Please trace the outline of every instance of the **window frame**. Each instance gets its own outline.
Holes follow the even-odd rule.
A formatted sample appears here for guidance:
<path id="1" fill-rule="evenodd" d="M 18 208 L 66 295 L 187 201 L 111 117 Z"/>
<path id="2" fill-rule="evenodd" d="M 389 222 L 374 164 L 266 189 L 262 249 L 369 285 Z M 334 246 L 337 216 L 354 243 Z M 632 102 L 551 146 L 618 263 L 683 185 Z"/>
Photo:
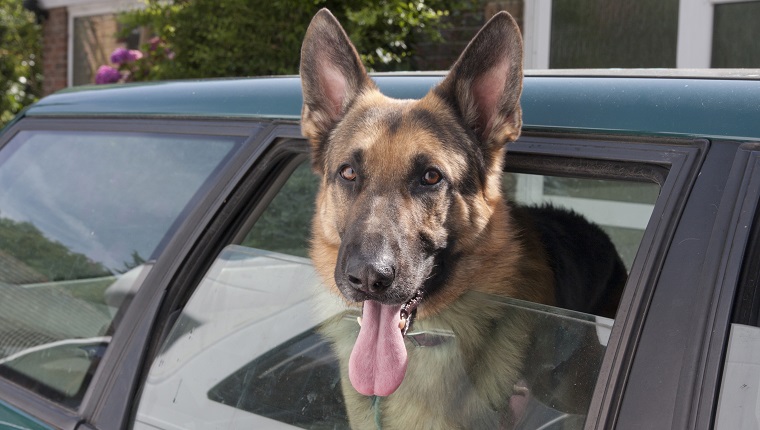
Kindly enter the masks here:
<path id="1" fill-rule="evenodd" d="M 700 355 L 700 363 L 705 375 L 706 382 L 693 402 L 694 415 L 693 420 L 699 428 L 712 428 L 717 415 L 718 401 L 731 324 L 736 323 L 755 326 L 760 326 L 758 311 L 760 304 L 760 283 L 752 277 L 752 270 L 756 276 L 758 262 L 757 258 L 760 251 L 760 177 L 760 143 L 743 143 L 738 149 L 731 167 L 732 174 L 729 178 L 721 204 L 721 209 L 716 225 L 727 225 L 728 229 L 719 233 L 728 238 L 721 247 L 713 247 L 714 259 L 722 263 L 714 272 L 710 280 L 715 286 L 711 299 L 710 315 L 711 325 L 706 332 L 710 334 Z"/>
<path id="2" fill-rule="evenodd" d="M 609 428 L 613 423 L 621 404 L 627 376 L 630 370 L 639 338 L 660 272 L 681 213 L 709 146 L 708 141 L 697 139 L 661 139 L 657 138 L 582 134 L 532 134 L 528 132 L 508 147 L 507 158 L 508 168 L 511 154 L 552 155 L 556 160 L 555 171 L 535 171 L 535 167 L 525 173 L 555 173 L 564 169 L 562 163 L 568 159 L 620 163 L 662 168 L 667 170 L 652 214 L 638 249 L 647 251 L 643 254 L 638 251 L 631 268 L 615 320 L 588 413 L 585 428 Z M 603 171 L 595 173 L 597 177 L 615 179 Z M 593 177 L 593 168 L 587 172 Z"/>
<path id="3" fill-rule="evenodd" d="M 238 225 L 241 210 L 257 203 L 257 194 L 270 178 L 271 169 L 279 160 L 277 156 L 294 139 L 302 139 L 299 125 L 291 121 L 262 121 L 238 122 L 238 124 L 259 127 L 222 175 L 204 201 L 190 216 L 167 246 L 164 258 L 157 261 L 144 284 L 151 288 L 141 288 L 121 324 L 129 329 L 117 333 L 119 337 L 106 353 L 101 369 L 110 369 L 94 376 L 92 387 L 85 398 L 86 404 L 81 413 L 89 428 L 104 430 L 121 430 L 128 422 L 135 411 L 141 384 L 151 360 L 179 314 L 176 309 L 192 292 L 203 274 L 232 234 L 230 226 Z M 126 403 L 124 393 L 129 393 Z M 194 121 L 187 126 L 198 123 Z M 229 123 L 218 121 L 223 125 Z"/>
<path id="4" fill-rule="evenodd" d="M 680 0 L 678 10 L 678 28 L 676 58 L 676 68 L 710 68 L 712 59 L 714 13 L 716 4 L 736 3 L 760 0 Z M 524 24 L 525 30 L 525 67 L 532 69 L 548 69 L 550 56 L 552 4 L 552 0 L 533 0 L 525 2 Z"/>
<path id="5" fill-rule="evenodd" d="M 721 4 L 740 3 L 760 0 L 680 0 L 679 5 L 677 54 L 676 63 L 676 68 L 711 68 L 713 40 L 715 6 Z"/>
<path id="6" fill-rule="evenodd" d="M 709 145 L 708 141 L 685 138 L 680 139 L 571 133 L 536 133 L 528 131 L 516 142 L 509 144 L 506 159 L 507 170 L 525 173 L 552 174 L 570 173 L 593 178 L 660 181 L 661 191 L 640 246 L 648 252 L 638 253 L 634 262 L 618 315 L 619 322 L 613 328 L 589 411 L 586 428 L 603 428 L 610 417 L 614 417 L 622 399 L 626 379 L 655 285 L 681 213 Z M 295 157 L 303 157 L 308 150 L 305 140 L 300 135 L 278 140 L 263 157 L 257 169 L 250 171 L 224 211 L 210 227 L 214 237 L 202 239 L 204 250 L 188 258 L 190 265 L 204 270 L 191 270 L 186 266 L 181 269 L 172 288 L 175 298 L 172 307 L 163 309 L 159 325 L 160 335 L 153 337 L 161 340 L 167 335 L 172 323 L 218 252 L 226 245 L 242 238 L 242 226 L 251 224 L 251 210 L 258 210 L 276 194 L 276 190 L 288 178 L 284 170 Z M 598 169 L 600 165 L 610 166 L 617 164 L 631 167 L 623 178 L 607 169 Z M 144 379 L 161 342 L 152 344 L 150 354 L 143 364 L 142 373 Z M 132 399 L 130 417 L 136 412 L 139 395 Z M 524 162 L 537 157 L 541 162 L 535 163 Z"/>
<path id="7" fill-rule="evenodd" d="M 638 345 L 620 406 L 600 428 L 616 427 L 620 428 L 665 427 L 672 428 L 711 428 L 720 386 L 720 375 L 728 334 L 728 328 L 738 273 L 749 229 L 738 228 L 740 217 L 752 216 L 739 210 L 746 200 L 740 197 L 752 188 L 743 187 L 748 157 L 743 152 L 741 142 L 715 139 L 710 142 L 683 210 L 683 219 L 679 222 L 660 272 L 643 330 L 639 334 Z"/>
<path id="8" fill-rule="evenodd" d="M 75 429 L 87 417 L 100 401 L 99 395 L 113 379 L 122 378 L 121 372 L 114 372 L 114 361 L 122 361 L 113 350 L 118 349 L 125 354 L 123 347 L 128 342 L 136 314 L 149 315 L 151 306 L 142 299 L 138 304 L 137 298 L 156 294 L 158 285 L 154 281 L 167 273 L 166 265 L 162 263 L 176 251 L 176 242 L 192 235 L 188 232 L 201 222 L 209 207 L 213 206 L 224 186 L 228 184 L 233 173 L 238 170 L 242 160 L 250 158 L 250 153 L 255 151 L 258 143 L 254 137 L 266 131 L 266 123 L 247 121 L 222 121 L 209 118 L 190 119 L 186 118 L 172 118 L 158 119 L 145 117 L 132 119 L 115 118 L 57 117 L 26 117 L 12 124 L 0 136 L 0 151 L 21 131 L 121 132 L 158 133 L 172 135 L 196 135 L 236 136 L 242 138 L 239 148 L 228 155 L 216 174 L 216 178 L 200 191 L 200 197 L 166 245 L 153 268 L 143 282 L 143 287 L 122 321 L 122 327 L 117 329 L 90 383 L 83 400 L 77 409 L 71 409 L 51 401 L 21 386 L 0 377 L 0 400 L 10 406 L 26 412 L 40 420 L 61 429 Z M 129 350 L 129 356 L 139 355 L 140 351 Z"/>

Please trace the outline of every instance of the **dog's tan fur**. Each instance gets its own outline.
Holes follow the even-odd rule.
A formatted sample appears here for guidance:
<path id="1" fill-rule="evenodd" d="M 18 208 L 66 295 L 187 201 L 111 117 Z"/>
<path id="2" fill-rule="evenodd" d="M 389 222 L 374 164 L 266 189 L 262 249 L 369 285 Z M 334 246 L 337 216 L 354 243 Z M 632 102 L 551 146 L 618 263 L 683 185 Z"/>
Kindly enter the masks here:
<path id="1" fill-rule="evenodd" d="M 324 9 L 316 15 L 306 35 L 302 52 L 301 74 L 304 88 L 302 131 L 312 144 L 314 170 L 322 176 L 313 225 L 311 257 L 324 282 L 338 294 L 345 294 L 348 305 L 356 308 L 350 289 L 339 283 L 341 250 L 347 235 L 360 222 L 363 235 L 398 236 L 390 239 L 400 244 L 415 243 L 416 235 L 457 258 L 436 263 L 435 271 L 448 264 L 450 269 L 419 308 L 415 330 L 446 329 L 453 332 L 458 340 L 429 348 L 409 348 L 407 377 L 396 392 L 374 404 L 372 398 L 358 394 L 347 380 L 347 360 L 356 338 L 357 326 L 330 323 L 325 330 L 342 362 L 343 390 L 353 428 L 375 428 L 379 419 L 383 428 L 493 428 L 512 420 L 509 401 L 530 344 L 530 319 L 489 299 L 484 295 L 521 299 L 554 305 L 554 276 L 545 251 L 528 218 L 513 214 L 500 190 L 505 144 L 518 138 L 521 126 L 522 44 L 519 29 L 508 13 L 497 14 L 473 40 L 441 84 L 420 100 L 395 100 L 382 95 L 367 75 L 356 52 L 334 17 Z M 407 189 L 409 172 L 421 155 L 429 164 L 440 168 L 446 179 L 446 192 L 428 193 L 422 198 Z M 361 185 L 340 185 L 335 172 L 356 154 L 361 153 Z M 427 114 L 434 116 L 439 128 L 424 123 Z M 474 163 L 480 165 L 482 176 L 473 174 Z M 443 142 L 441 136 L 462 143 Z M 474 182 L 476 190 L 464 190 Z M 399 266 L 398 277 L 406 273 Z"/>

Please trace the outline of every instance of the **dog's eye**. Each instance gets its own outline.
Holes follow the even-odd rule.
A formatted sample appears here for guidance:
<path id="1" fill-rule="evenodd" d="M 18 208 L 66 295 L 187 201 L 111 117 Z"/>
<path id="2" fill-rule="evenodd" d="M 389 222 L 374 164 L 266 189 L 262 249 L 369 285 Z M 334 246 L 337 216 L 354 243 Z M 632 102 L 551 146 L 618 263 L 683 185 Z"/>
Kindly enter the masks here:
<path id="1" fill-rule="evenodd" d="M 356 179 L 357 175 L 355 171 L 351 166 L 347 165 L 343 167 L 342 167 L 339 173 L 341 177 L 345 180 L 349 181 L 353 181 Z"/>
<path id="2" fill-rule="evenodd" d="M 442 180 L 442 174 L 438 170 L 434 169 L 428 169 L 424 174 L 421 179 L 422 185 L 434 185 L 438 183 Z"/>

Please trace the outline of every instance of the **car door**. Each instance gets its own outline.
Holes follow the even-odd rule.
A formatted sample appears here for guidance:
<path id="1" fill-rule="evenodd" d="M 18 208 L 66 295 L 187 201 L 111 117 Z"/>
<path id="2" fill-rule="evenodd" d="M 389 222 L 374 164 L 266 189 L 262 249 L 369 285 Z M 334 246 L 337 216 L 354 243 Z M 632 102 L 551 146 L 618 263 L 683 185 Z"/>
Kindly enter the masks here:
<path id="1" fill-rule="evenodd" d="M 658 277 L 653 283 L 654 289 L 644 323 L 638 335 L 638 346 L 633 355 L 626 387 L 620 390 L 619 412 L 608 414 L 604 425 L 620 428 L 685 428 L 708 429 L 719 423 L 718 428 L 735 428 L 736 421 L 726 420 L 726 416 L 747 418 L 738 410 L 749 406 L 746 402 L 747 397 L 725 395 L 721 403 L 722 421 L 716 421 L 716 406 L 721 388 L 727 393 L 736 393 L 736 378 L 729 380 L 728 385 L 720 387 L 724 368 L 736 362 L 735 357 L 724 363 L 732 323 L 740 328 L 757 324 L 752 319 L 755 285 L 751 275 L 757 258 L 749 246 L 753 223 L 757 215 L 758 187 L 756 143 L 716 139 L 712 139 L 706 147 L 705 156 L 691 190 Z M 745 391 L 758 382 L 746 376 L 740 379 Z M 753 405 L 746 413 L 752 415 Z"/>
<path id="2" fill-rule="evenodd" d="M 299 137 L 274 131 L 261 161 L 244 178 L 197 247 L 189 256 L 172 282 L 157 319 L 155 341 L 150 346 L 134 404 L 115 413 L 109 406 L 117 398 L 105 399 L 90 421 L 96 428 L 113 428 L 127 416 L 133 428 L 180 428 L 212 426 L 231 428 L 257 426 L 344 427 L 348 425 L 340 387 L 339 360 L 319 330 L 325 320 L 340 315 L 340 299 L 330 296 L 315 275 L 308 256 L 309 223 L 317 180 L 310 171 L 307 144 Z M 528 134 L 509 147 L 504 186 L 511 198 L 524 204 L 552 204 L 567 207 L 587 216 L 608 232 L 626 262 L 629 277 L 615 321 L 526 303 L 499 303 L 533 315 L 548 315 L 545 338 L 558 340 L 557 333 L 577 333 L 565 350 L 547 349 L 542 362 L 556 371 L 564 361 L 582 365 L 574 368 L 597 380 L 583 392 L 559 396 L 533 395 L 532 414 L 523 416 L 522 428 L 562 421 L 572 428 L 602 426 L 618 407 L 655 285 L 687 199 L 709 146 L 707 141 L 563 134 Z M 413 334 L 411 341 L 417 348 L 457 341 L 444 332 Z M 556 386 L 571 380 L 573 372 L 552 373 Z M 338 318 L 351 324 L 350 313 Z"/>
<path id="3" fill-rule="evenodd" d="M 256 146 L 253 137 L 262 130 L 262 125 L 236 122 L 131 119 L 27 118 L 17 122 L 0 136 L 0 341 L 0 416 L 3 424 L 45 428 L 75 428 L 97 398 L 92 393 L 102 388 L 104 382 L 126 370 L 111 363 L 121 359 L 111 353 L 130 333 L 132 315 L 141 313 L 151 307 L 135 302 L 143 291 L 152 291 L 151 276 L 162 277 L 162 262 L 173 252 L 169 250 L 188 225 L 194 227 L 231 175 Z"/>

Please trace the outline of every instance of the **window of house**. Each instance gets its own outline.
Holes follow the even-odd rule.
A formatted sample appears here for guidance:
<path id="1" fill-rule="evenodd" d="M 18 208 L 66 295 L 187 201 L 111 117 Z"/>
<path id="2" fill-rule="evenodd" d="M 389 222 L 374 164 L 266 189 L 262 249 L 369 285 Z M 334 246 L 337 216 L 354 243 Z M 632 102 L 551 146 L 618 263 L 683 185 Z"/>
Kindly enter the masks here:
<path id="1" fill-rule="evenodd" d="M 638 1 L 614 0 L 609 1 L 589 0 L 554 0 L 551 5 L 551 38 L 549 68 L 655 68 L 676 67 L 676 58 L 679 0 L 644 0 Z M 547 10 L 537 12 L 547 14 Z"/>
<path id="2" fill-rule="evenodd" d="M 107 14 L 103 15 L 73 17 L 73 35 L 72 82 L 73 86 L 93 84 L 97 70 L 102 65 L 110 65 L 110 55 L 118 45 L 115 36 L 117 29 L 116 14 Z"/>
<path id="3" fill-rule="evenodd" d="M 760 20 L 760 2 L 753 1 L 749 2 L 718 4 L 714 5 L 714 18 L 711 68 L 760 68 L 760 47 L 756 44 L 760 37 L 760 28 L 757 24 Z"/>
<path id="4" fill-rule="evenodd" d="M 605 1 L 593 0 L 533 0 L 525 3 L 525 18 L 526 68 L 669 68 L 673 67 L 694 69 L 709 68 L 760 68 L 759 54 L 754 43 L 758 36 L 756 23 L 760 9 L 758 0 L 650 0 L 631 2 L 620 0 Z"/>
<path id="5" fill-rule="evenodd" d="M 158 353 L 145 380 L 133 424 L 136 429 L 168 428 L 165 423 L 192 422 L 199 426 L 290 428 L 349 428 L 349 420 L 377 420 L 382 416 L 383 398 L 367 400 L 363 418 L 353 412 L 357 395 L 341 376 L 341 361 L 337 358 L 336 335 L 356 336 L 358 311 L 328 291 L 308 259 L 309 226 L 317 183 L 307 161 L 301 162 L 262 212 L 256 212 L 255 223 L 237 236 L 241 239 L 221 252 L 198 285 Z M 503 398 L 520 428 L 536 428 L 558 422 L 569 428 L 582 428 L 614 320 L 518 300 L 477 296 L 487 307 L 529 323 L 533 333 L 509 332 L 539 340 L 530 345 L 530 362 Z M 590 217 L 609 231 L 618 250 L 630 265 L 659 195 L 659 185 L 653 182 L 602 178 L 589 174 L 548 174 L 507 173 L 503 181 L 508 195 L 521 203 L 563 206 Z M 481 407 L 488 401 L 478 397 L 478 385 L 459 351 L 463 341 L 456 327 L 418 321 L 405 340 L 411 363 L 401 388 L 446 377 L 448 385 L 434 401 L 443 406 L 439 420 L 472 428 L 461 402 L 470 400 L 472 407 Z M 485 419 L 496 426 L 507 416 L 491 410 Z M 380 421 L 380 426 L 391 427 L 399 423 Z M 627 216 L 632 209 L 638 217 Z"/>

